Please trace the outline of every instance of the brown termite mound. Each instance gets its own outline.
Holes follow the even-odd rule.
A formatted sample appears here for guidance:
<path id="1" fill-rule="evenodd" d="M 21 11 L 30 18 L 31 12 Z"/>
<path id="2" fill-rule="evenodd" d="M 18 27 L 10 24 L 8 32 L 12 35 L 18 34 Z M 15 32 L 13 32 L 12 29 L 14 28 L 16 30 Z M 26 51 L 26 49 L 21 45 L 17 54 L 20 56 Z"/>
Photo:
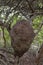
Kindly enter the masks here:
<path id="1" fill-rule="evenodd" d="M 31 44 L 33 40 L 35 35 L 32 27 L 29 21 L 23 20 L 18 21 L 15 25 L 14 25 L 10 31 L 11 40 L 11 44 L 15 52 L 15 56 L 19 56 L 20 57 L 29 49 Z"/>

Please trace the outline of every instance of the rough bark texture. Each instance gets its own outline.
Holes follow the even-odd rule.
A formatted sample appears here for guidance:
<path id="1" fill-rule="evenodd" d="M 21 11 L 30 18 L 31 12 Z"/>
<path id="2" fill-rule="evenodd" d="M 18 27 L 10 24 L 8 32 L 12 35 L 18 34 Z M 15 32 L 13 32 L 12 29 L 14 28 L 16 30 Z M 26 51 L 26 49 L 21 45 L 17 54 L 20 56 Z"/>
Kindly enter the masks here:
<path id="1" fill-rule="evenodd" d="M 5 51 L 6 49 L 4 51 L 4 48 L 0 50 L 0 65 L 37 65 L 35 62 L 36 57 L 35 53 L 31 50 L 30 52 L 29 50 L 20 58 L 19 59 L 19 63 L 15 62 L 14 54 L 13 56 L 12 54 Z M 16 60 L 17 62 L 17 57 Z M 1 61 L 2 59 L 2 63 Z"/>
<path id="2" fill-rule="evenodd" d="M 35 53 L 30 51 L 28 51 L 20 58 L 19 63 L 19 65 L 36 65 L 35 61 L 36 57 Z"/>
<path id="3" fill-rule="evenodd" d="M 29 21 L 23 20 L 19 21 L 18 21 L 15 26 L 13 26 L 10 32 L 11 36 L 11 41 L 12 47 L 13 47 L 15 51 L 15 55 L 20 57 L 29 49 L 31 44 L 33 40 L 35 35 L 33 31 L 33 29 Z"/>
<path id="4" fill-rule="evenodd" d="M 40 49 L 39 48 L 39 53 L 37 58 L 36 61 L 37 65 L 43 65 L 43 43 Z"/>

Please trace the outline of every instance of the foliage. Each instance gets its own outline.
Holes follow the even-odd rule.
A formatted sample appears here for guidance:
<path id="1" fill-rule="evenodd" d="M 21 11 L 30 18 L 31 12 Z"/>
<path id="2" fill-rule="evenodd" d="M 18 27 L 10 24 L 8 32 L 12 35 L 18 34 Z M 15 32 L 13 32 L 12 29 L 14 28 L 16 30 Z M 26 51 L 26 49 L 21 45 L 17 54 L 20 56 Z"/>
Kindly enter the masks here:
<path id="1" fill-rule="evenodd" d="M 34 43 L 39 44 L 39 47 L 43 42 L 43 26 L 42 26 L 39 32 L 36 36 L 34 42 Z M 37 32 L 39 27 L 39 26 L 43 21 L 43 16 L 37 16 L 33 21 L 33 27 Z"/>

